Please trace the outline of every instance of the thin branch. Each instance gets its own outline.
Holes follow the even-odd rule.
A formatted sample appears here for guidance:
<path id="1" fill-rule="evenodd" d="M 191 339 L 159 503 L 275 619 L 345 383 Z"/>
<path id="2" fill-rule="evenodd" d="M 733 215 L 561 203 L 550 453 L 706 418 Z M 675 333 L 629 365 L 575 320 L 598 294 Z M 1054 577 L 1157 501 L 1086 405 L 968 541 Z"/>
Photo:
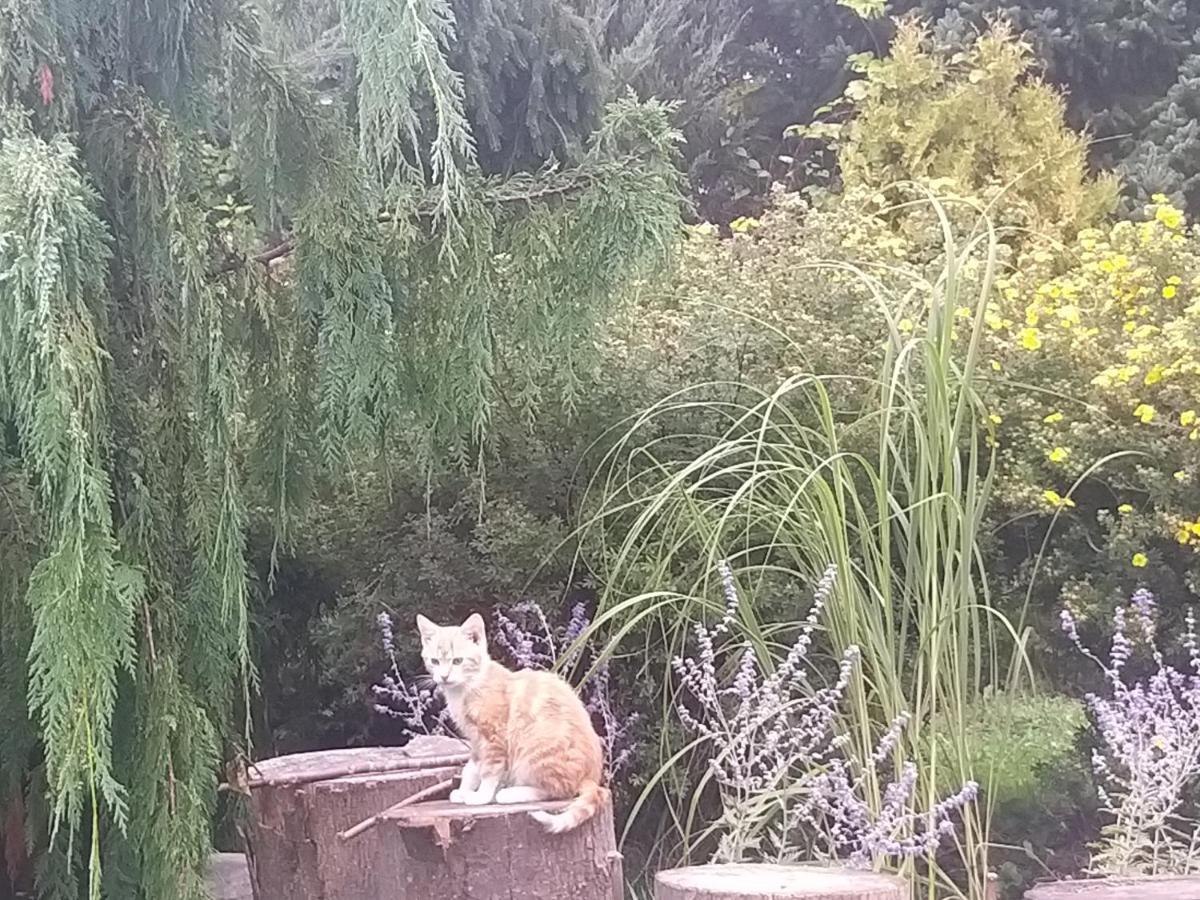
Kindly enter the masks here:
<path id="1" fill-rule="evenodd" d="M 636 163 L 637 159 L 632 157 L 595 166 L 579 167 L 560 173 L 550 171 L 539 174 L 513 177 L 484 192 L 480 199 L 484 206 L 502 206 L 525 203 L 530 204 L 568 196 L 585 190 Z M 291 254 L 296 248 L 296 239 L 291 235 L 256 255 L 230 257 L 211 274 L 215 277 L 236 271 L 251 263 L 266 266 Z M 431 198 L 419 203 L 414 216 L 421 221 L 433 221 L 437 214 L 436 201 Z M 394 217 L 388 213 L 380 213 L 377 220 L 381 225 L 393 221 Z"/>
<path id="2" fill-rule="evenodd" d="M 448 779 L 417 792 L 379 813 L 370 817 L 337 834 L 338 839 L 344 842 L 352 839 L 378 825 L 382 820 L 395 811 L 422 801 L 434 798 L 451 788 L 454 783 L 454 779 Z"/>
<path id="3" fill-rule="evenodd" d="M 417 769 L 449 767 L 465 765 L 469 757 L 466 752 L 458 754 L 451 754 L 440 756 L 419 756 L 408 759 L 393 759 L 381 764 L 377 762 L 365 764 L 349 765 L 336 769 L 327 769 L 280 776 L 274 778 L 263 775 L 249 778 L 248 786 L 252 789 L 299 785 L 351 776 L 382 774 Z"/>

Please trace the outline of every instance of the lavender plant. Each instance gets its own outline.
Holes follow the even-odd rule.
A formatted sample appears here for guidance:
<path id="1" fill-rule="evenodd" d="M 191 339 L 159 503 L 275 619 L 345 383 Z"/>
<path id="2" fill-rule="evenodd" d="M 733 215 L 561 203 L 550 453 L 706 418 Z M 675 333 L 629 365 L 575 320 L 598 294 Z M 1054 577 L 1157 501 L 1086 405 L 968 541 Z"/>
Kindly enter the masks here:
<path id="1" fill-rule="evenodd" d="M 844 860 L 855 866 L 875 868 L 898 859 L 928 857 L 954 829 L 953 814 L 974 801 L 978 788 L 973 782 L 929 810 L 916 808 L 918 769 L 911 761 L 899 764 L 899 776 L 884 789 L 881 803 L 871 803 L 888 767 L 894 770 L 908 715 L 897 716 L 867 759 L 853 759 L 848 738 L 839 728 L 842 702 L 856 672 L 860 651 L 851 645 L 842 655 L 833 684 L 818 687 L 811 682 L 809 657 L 819 620 L 835 584 L 836 568 L 830 565 L 815 590 L 812 606 L 784 660 L 770 674 L 764 674 L 752 649 L 731 639 L 741 602 L 728 564 L 719 565 L 725 597 L 725 613 L 712 629 L 699 622 L 694 627 L 698 655 L 673 659 L 673 667 L 692 706 L 681 702 L 676 709 L 683 725 L 711 747 L 708 772 L 720 789 L 723 807 L 717 859 L 739 861 L 751 852 L 783 860 L 806 856 Z M 719 673 L 732 672 L 730 684 Z M 764 819 L 775 820 L 764 830 Z"/>
<path id="2" fill-rule="evenodd" d="M 405 679 L 400 670 L 396 656 L 392 619 L 386 612 L 380 612 L 377 619 L 382 646 L 391 666 L 378 684 L 373 685 L 374 709 L 377 713 L 400 720 L 404 731 L 410 735 L 454 735 L 455 731 L 444 702 L 429 679 L 424 675 L 411 679 Z"/>
<path id="3" fill-rule="evenodd" d="M 557 665 L 565 671 L 571 671 L 581 659 L 584 651 L 579 639 L 591 624 L 584 604 L 575 604 L 566 625 L 556 628 L 551 625 L 540 604 L 524 601 L 507 608 L 498 608 L 494 614 L 493 643 L 517 668 L 549 671 Z M 413 735 L 449 735 L 455 732 L 443 701 L 431 683 L 423 677 L 408 680 L 402 675 L 396 657 L 392 622 L 387 613 L 380 613 L 377 620 L 384 651 L 390 662 L 389 670 L 372 689 L 376 712 L 400 720 L 404 731 Z M 630 764 L 635 747 L 634 730 L 639 718 L 636 713 L 617 716 L 611 698 L 611 677 L 608 664 L 604 661 L 581 687 L 581 695 L 604 743 L 607 774 L 610 779 Z"/>
<path id="4" fill-rule="evenodd" d="M 1074 616 L 1068 608 L 1061 611 L 1061 628 L 1074 645 L 1103 671 L 1107 694 L 1086 697 L 1100 742 L 1092 758 L 1101 808 L 1112 818 L 1103 829 L 1092 859 L 1093 871 L 1106 874 L 1151 874 L 1188 873 L 1200 868 L 1200 824 L 1188 811 L 1200 782 L 1200 654 L 1193 612 L 1189 612 L 1182 646 L 1188 661 L 1183 671 L 1167 663 L 1157 641 L 1157 603 L 1151 592 L 1141 589 L 1134 594 L 1127 608 L 1121 605 L 1114 610 L 1110 651 L 1104 660 L 1082 643 Z M 1135 642 L 1145 644 L 1154 665 L 1147 677 L 1130 678 L 1127 672 L 1134 657 Z"/>

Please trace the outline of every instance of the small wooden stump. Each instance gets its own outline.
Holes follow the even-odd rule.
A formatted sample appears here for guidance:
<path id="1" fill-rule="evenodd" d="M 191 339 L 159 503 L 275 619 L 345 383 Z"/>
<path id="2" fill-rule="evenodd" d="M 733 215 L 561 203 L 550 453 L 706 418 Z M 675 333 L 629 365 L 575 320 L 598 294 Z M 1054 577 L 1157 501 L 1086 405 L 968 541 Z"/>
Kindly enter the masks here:
<path id="1" fill-rule="evenodd" d="M 242 853 L 213 853 L 210 857 L 205 876 L 205 881 L 213 900 L 253 900 L 253 895 L 246 856 Z"/>
<path id="2" fill-rule="evenodd" d="M 908 895 L 908 885 L 901 879 L 885 875 L 831 867 L 758 864 L 730 864 L 689 867 L 658 872 L 655 881 L 655 900 L 783 900 L 904 900 Z"/>
<path id="3" fill-rule="evenodd" d="M 1162 876 L 1158 877 L 1119 877 L 1051 882 L 1034 887 L 1025 894 L 1026 900 L 1200 900 L 1200 876 Z"/>
<path id="4" fill-rule="evenodd" d="M 442 738 L 417 738 L 403 748 L 364 748 L 291 755 L 257 763 L 251 770 L 247 851 L 255 900 L 380 900 L 373 873 L 381 850 L 379 829 L 372 829 L 351 840 L 339 840 L 337 834 L 419 791 L 458 775 L 467 754 L 463 742 Z"/>
<path id="5" fill-rule="evenodd" d="M 564 802 L 468 807 L 447 802 L 418 803 L 386 814 L 376 830 L 388 849 L 377 859 L 377 897 L 397 900 L 622 900 L 624 887 L 620 853 L 616 849 L 611 805 L 605 805 L 594 817 L 572 831 L 552 836 L 527 814 L 534 809 L 556 812 L 568 805 Z"/>

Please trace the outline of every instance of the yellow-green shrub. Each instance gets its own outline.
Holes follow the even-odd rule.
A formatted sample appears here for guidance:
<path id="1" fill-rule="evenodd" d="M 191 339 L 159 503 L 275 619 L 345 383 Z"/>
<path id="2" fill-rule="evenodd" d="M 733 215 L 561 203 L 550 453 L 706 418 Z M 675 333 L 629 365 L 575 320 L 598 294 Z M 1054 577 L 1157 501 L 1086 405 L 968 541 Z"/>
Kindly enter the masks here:
<path id="1" fill-rule="evenodd" d="M 979 198 L 991 205 L 994 220 L 1070 240 L 1080 229 L 1095 224 L 1115 208 L 1119 187 L 1115 177 L 1089 175 L 1086 138 L 1066 126 L 1062 94 L 1038 78 L 1030 46 L 999 21 L 964 50 L 939 45 L 919 20 L 902 21 L 886 59 L 860 59 L 861 79 L 851 82 L 839 104 L 850 116 L 837 131 L 838 163 L 847 192 L 887 189 L 912 180 L 933 181 L 941 193 Z"/>

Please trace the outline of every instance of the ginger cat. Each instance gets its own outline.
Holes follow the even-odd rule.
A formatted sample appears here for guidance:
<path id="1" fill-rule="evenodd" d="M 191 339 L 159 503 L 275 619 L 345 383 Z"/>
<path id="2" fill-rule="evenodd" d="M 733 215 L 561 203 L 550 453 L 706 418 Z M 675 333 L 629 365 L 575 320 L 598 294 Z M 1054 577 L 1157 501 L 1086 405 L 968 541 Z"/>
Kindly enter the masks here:
<path id="1" fill-rule="evenodd" d="M 506 804 L 575 798 L 571 804 L 557 815 L 535 810 L 530 815 L 554 834 L 573 829 L 593 816 L 609 795 L 602 785 L 603 749 L 587 711 L 571 686 L 556 674 L 527 670 L 511 671 L 488 657 L 484 620 L 475 613 L 460 626 L 438 626 L 422 615 L 416 617 L 426 669 L 444 694 L 452 720 L 471 744 L 471 759 L 464 768 L 460 786 L 449 799 L 469 805 Z"/>

